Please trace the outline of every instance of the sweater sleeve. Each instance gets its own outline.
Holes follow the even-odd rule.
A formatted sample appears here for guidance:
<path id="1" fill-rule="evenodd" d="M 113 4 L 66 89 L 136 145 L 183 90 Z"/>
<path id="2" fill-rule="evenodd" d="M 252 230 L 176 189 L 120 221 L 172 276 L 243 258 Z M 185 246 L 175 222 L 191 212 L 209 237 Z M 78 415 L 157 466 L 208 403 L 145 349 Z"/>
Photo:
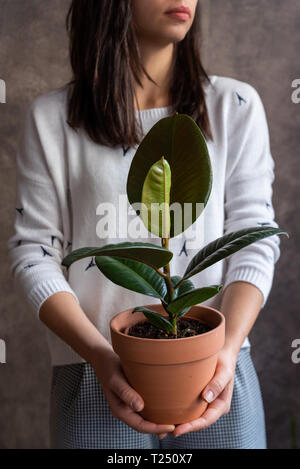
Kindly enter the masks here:
<path id="1" fill-rule="evenodd" d="M 275 165 L 270 150 L 269 131 L 264 106 L 258 93 L 252 86 L 245 84 L 240 93 L 235 93 L 236 97 L 233 107 L 235 125 L 231 126 L 231 131 L 228 136 L 228 152 L 227 175 L 225 185 L 225 217 L 224 234 L 236 231 L 244 228 L 258 226 L 266 226 L 279 227 L 274 218 L 274 211 L 272 203 L 272 184 L 274 180 L 274 171 Z M 272 286 L 274 267 L 280 256 L 280 241 L 279 236 L 275 235 L 253 243 L 227 258 L 227 268 L 225 276 L 224 289 L 229 284 L 236 281 L 244 281 L 255 285 L 261 292 L 263 296 L 263 308 L 266 302 Z"/>
<path id="2" fill-rule="evenodd" d="M 52 152 L 58 152 L 58 145 L 54 142 L 60 137 L 53 133 L 53 122 L 57 120 L 57 116 L 46 115 L 45 110 L 40 111 L 38 97 L 27 110 L 17 156 L 17 187 L 14 232 L 8 242 L 11 274 L 13 278 L 15 290 L 26 298 L 38 318 L 40 309 L 45 300 L 55 293 L 64 291 L 72 293 L 79 303 L 78 299 L 67 280 L 61 262 L 63 258 L 64 246 L 68 241 L 64 236 L 62 218 L 62 204 L 58 201 L 57 185 L 52 176 L 47 163 L 46 155 L 50 147 Z"/>

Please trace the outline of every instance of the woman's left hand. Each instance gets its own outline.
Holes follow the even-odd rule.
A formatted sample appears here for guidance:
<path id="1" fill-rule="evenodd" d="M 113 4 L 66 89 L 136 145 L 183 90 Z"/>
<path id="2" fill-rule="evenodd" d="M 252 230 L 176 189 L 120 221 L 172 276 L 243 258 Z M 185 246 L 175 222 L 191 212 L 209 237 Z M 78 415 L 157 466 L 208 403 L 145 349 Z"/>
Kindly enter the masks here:
<path id="1" fill-rule="evenodd" d="M 214 377 L 202 392 L 202 398 L 207 401 L 209 405 L 202 416 L 190 422 L 178 425 L 172 433 L 176 437 L 191 432 L 205 429 L 217 421 L 222 415 L 226 414 L 230 411 L 234 382 L 235 370 L 237 358 L 237 353 L 230 348 L 224 347 L 219 354 L 216 370 Z M 168 434 L 159 434 L 160 440 Z"/>

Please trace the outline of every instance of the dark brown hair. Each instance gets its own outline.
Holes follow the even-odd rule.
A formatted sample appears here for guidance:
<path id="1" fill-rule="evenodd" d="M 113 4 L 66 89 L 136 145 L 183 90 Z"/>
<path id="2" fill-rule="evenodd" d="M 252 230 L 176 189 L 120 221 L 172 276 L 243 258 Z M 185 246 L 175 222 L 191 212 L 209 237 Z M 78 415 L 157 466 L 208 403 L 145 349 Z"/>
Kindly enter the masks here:
<path id="1" fill-rule="evenodd" d="M 144 74 L 153 82 L 143 67 L 132 17 L 131 0 L 72 0 L 66 21 L 70 42 L 70 56 L 74 79 L 69 84 L 68 123 L 74 129 L 83 128 L 94 142 L 113 147 L 122 145 L 128 147 L 132 147 L 139 143 L 141 138 L 134 108 L 134 80 L 141 85 L 139 77 Z M 207 138 L 212 138 L 205 98 L 204 85 L 210 81 L 202 65 L 200 55 L 200 7 L 198 3 L 193 24 L 183 40 L 175 44 L 175 56 L 170 88 L 170 100 L 173 112 L 184 113 L 192 117 Z"/>

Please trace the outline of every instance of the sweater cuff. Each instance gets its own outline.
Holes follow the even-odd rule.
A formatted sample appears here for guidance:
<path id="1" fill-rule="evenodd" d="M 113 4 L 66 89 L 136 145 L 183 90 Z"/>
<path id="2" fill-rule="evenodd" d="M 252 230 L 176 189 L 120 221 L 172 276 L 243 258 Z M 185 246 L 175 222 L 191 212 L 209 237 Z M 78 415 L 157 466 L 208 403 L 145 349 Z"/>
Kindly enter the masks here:
<path id="1" fill-rule="evenodd" d="M 224 284 L 223 285 L 223 290 L 231 283 L 238 281 L 242 281 L 250 283 L 257 287 L 261 292 L 263 296 L 263 300 L 262 309 L 265 305 L 268 297 L 272 286 L 273 273 L 268 272 L 268 275 L 261 271 L 255 268 L 251 267 L 240 267 L 231 271 L 226 275 Z"/>
<path id="2" fill-rule="evenodd" d="M 80 304 L 79 300 L 77 296 L 66 280 L 62 279 L 52 279 L 50 280 L 46 280 L 38 284 L 30 293 L 28 297 L 29 300 L 33 306 L 37 316 L 39 320 L 40 309 L 43 303 L 51 296 L 56 293 L 61 292 L 67 292 L 71 293 L 75 298 L 79 305 Z"/>

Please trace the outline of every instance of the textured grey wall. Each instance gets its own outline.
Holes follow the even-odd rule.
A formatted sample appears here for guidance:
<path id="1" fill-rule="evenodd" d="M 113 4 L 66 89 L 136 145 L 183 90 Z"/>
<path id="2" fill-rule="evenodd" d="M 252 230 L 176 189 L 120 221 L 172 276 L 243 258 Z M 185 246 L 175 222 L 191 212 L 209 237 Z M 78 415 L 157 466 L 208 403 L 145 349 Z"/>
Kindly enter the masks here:
<path id="1" fill-rule="evenodd" d="M 251 83 L 261 94 L 269 120 L 273 154 L 276 166 L 276 177 L 273 200 L 279 224 L 291 234 L 291 239 L 282 238 L 282 255 L 277 265 L 273 287 L 269 300 L 251 334 L 253 355 L 261 381 L 266 411 L 269 448 L 289 448 L 291 444 L 290 420 L 293 415 L 298 425 L 298 444 L 300 444 L 300 366 L 291 363 L 291 343 L 294 338 L 300 338 L 300 324 L 298 306 L 300 302 L 300 290 L 297 285 L 300 255 L 299 251 L 300 231 L 298 215 L 300 209 L 298 149 L 300 144 L 300 106 L 291 102 L 291 81 L 300 77 L 297 46 L 300 42 L 300 11 L 299 0 L 199 0 L 203 2 L 204 41 L 204 58 L 210 73 L 234 77 Z M 7 104 L 0 104 L 0 138 L 1 236 L 0 293 L 1 297 L 0 316 L 0 337 L 7 342 L 7 365 L 0 365 L 0 448 L 48 448 L 48 404 L 50 380 L 50 366 L 44 326 L 29 317 L 24 306 L 12 290 L 11 282 L 7 275 L 8 263 L 6 252 L 6 242 L 11 233 L 15 204 L 15 155 L 20 128 L 26 106 L 37 95 L 62 85 L 69 77 L 67 42 L 64 27 L 65 14 L 70 0 L 0 0 L 0 77 L 7 83 Z"/>

